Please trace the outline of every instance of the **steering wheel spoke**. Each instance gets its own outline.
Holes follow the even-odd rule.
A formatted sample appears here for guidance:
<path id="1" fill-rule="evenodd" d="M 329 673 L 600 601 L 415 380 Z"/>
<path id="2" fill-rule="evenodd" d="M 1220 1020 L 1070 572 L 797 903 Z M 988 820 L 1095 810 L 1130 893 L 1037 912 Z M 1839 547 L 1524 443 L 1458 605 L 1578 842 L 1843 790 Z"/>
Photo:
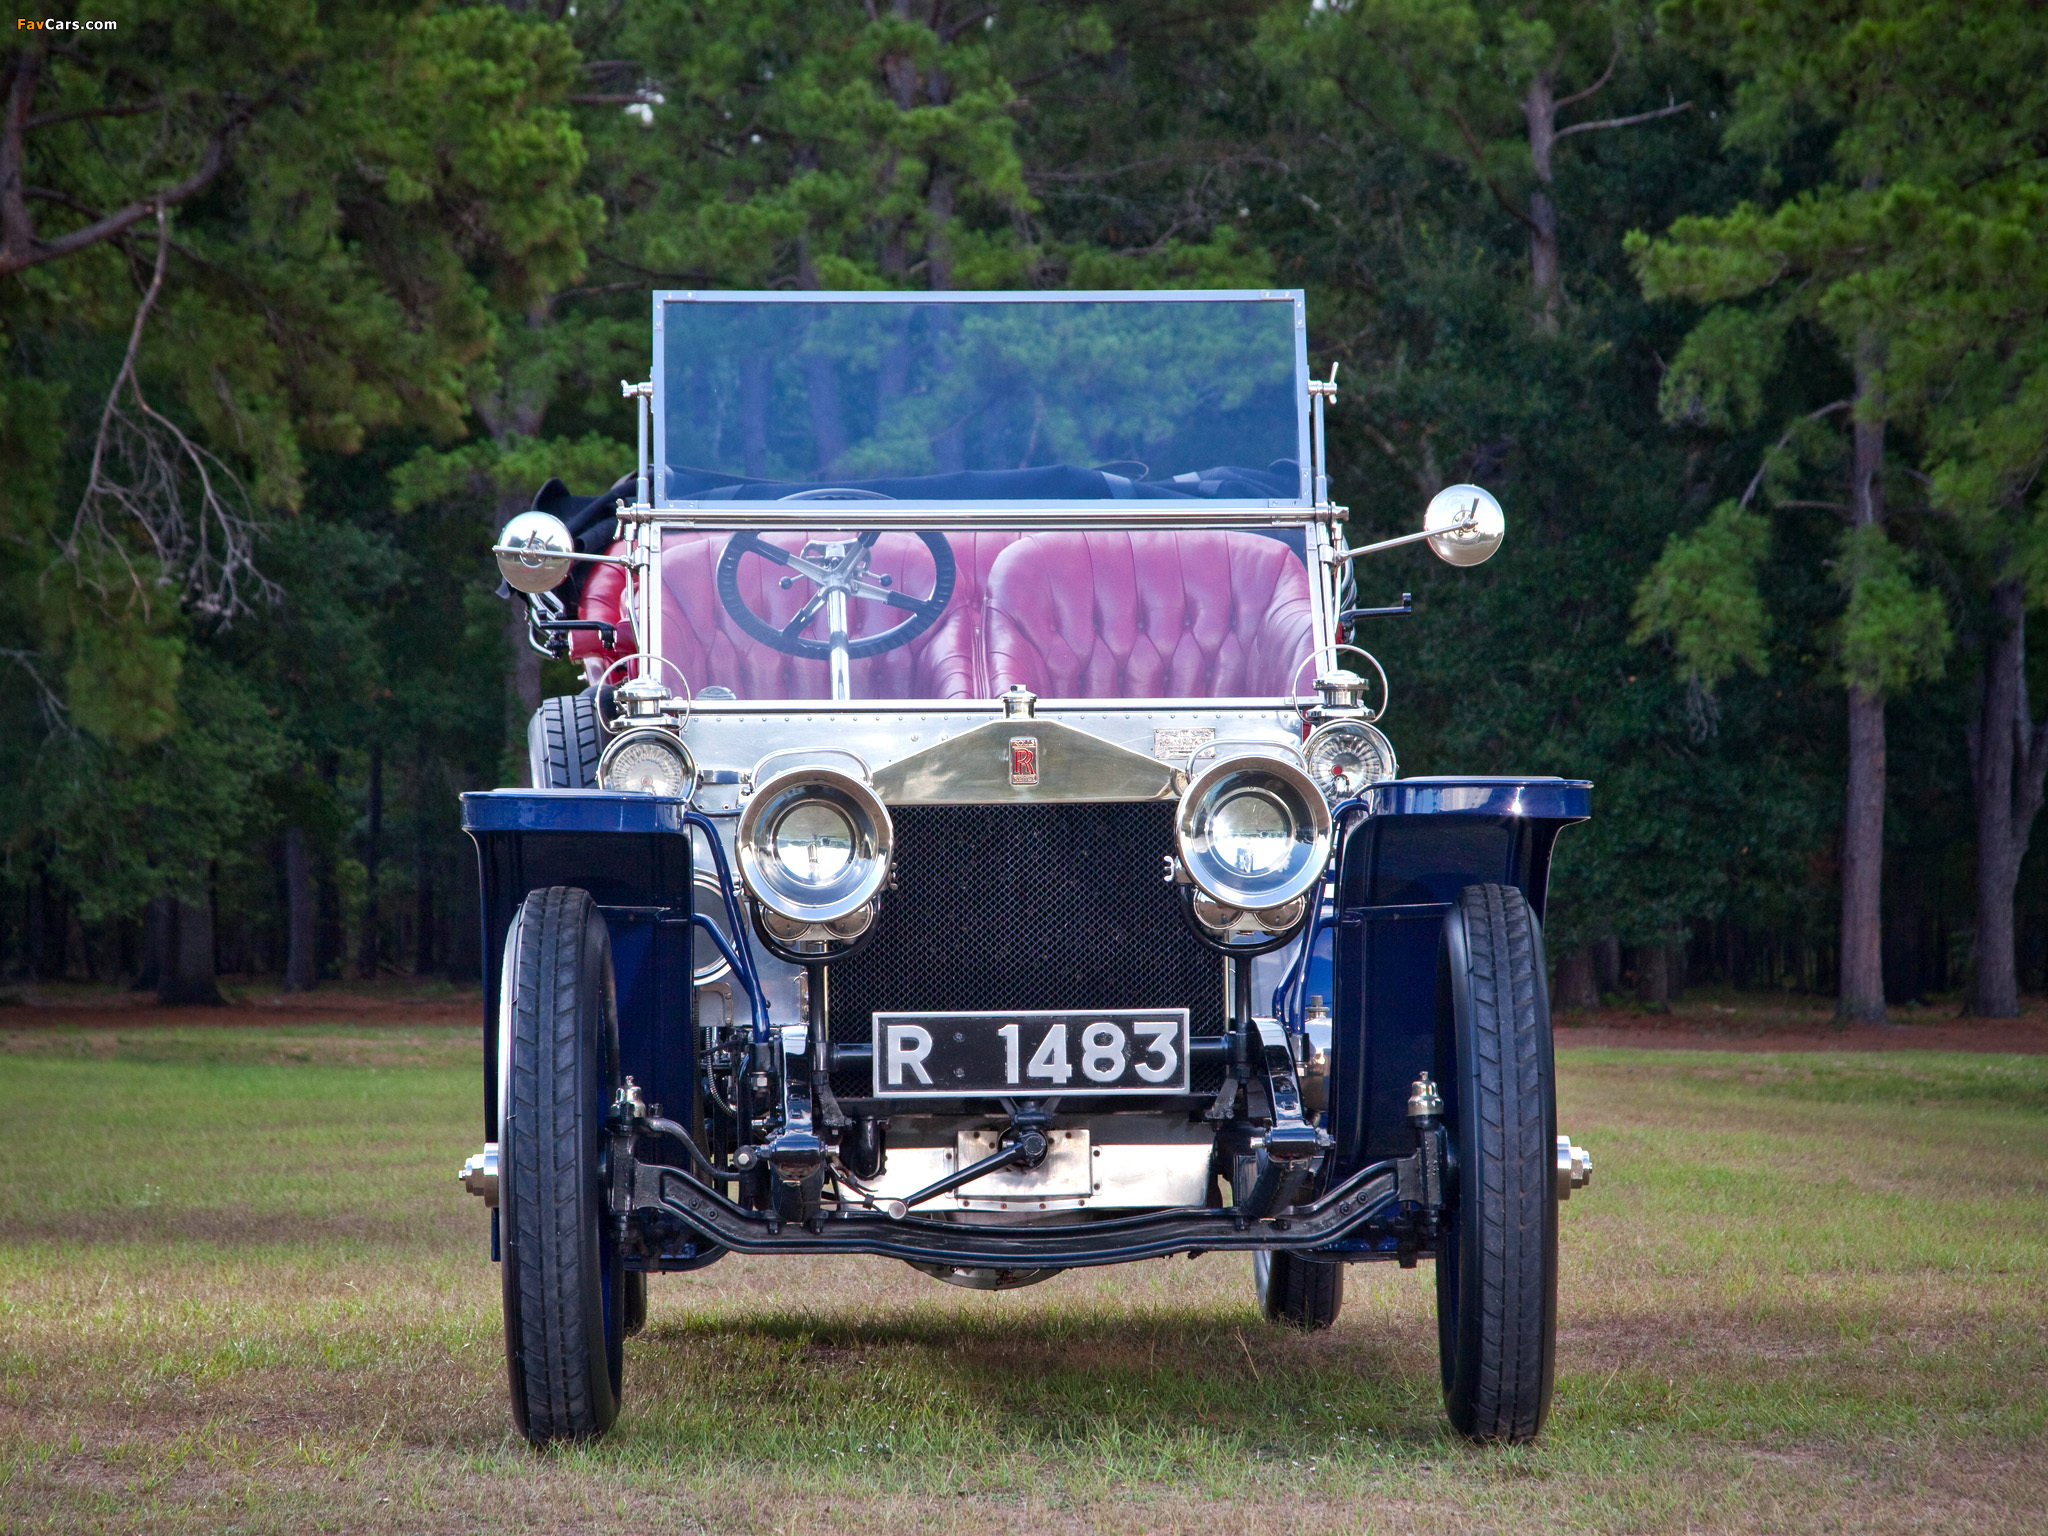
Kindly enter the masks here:
<path id="1" fill-rule="evenodd" d="M 814 594 L 778 633 L 784 640 L 796 640 L 822 609 L 827 598 L 824 592 Z"/>
<path id="2" fill-rule="evenodd" d="M 882 599 L 888 606 L 933 620 L 943 611 L 944 605 L 931 598 L 914 598 L 898 592 L 886 590 L 872 594 Z"/>
<path id="3" fill-rule="evenodd" d="M 779 563 L 796 575 L 808 580 L 821 587 L 828 585 L 834 578 L 835 568 L 820 564 L 795 554 L 777 551 L 783 556 Z M 762 542 L 762 550 L 772 550 L 776 547 Z"/>

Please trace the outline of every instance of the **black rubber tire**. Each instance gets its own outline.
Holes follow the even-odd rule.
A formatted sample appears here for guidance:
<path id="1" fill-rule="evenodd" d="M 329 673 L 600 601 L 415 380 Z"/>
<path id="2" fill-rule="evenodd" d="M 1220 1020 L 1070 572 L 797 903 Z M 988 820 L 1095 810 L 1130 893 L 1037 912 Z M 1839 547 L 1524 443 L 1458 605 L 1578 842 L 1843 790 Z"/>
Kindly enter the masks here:
<path id="1" fill-rule="evenodd" d="M 598 767 L 603 748 L 603 737 L 594 690 L 580 694 L 554 697 L 544 700 L 530 719 L 528 737 L 530 786 L 537 788 L 599 788 Z"/>
<path id="2" fill-rule="evenodd" d="M 1519 889 L 1488 883 L 1465 888 L 1446 917 L 1440 952 L 1437 1069 L 1457 1166 L 1436 1265 L 1442 1382 L 1447 1412 L 1454 1429 L 1473 1440 L 1519 1442 L 1534 1438 L 1546 1418 L 1554 1377 L 1559 1219 L 1555 1188 L 1555 1103 L 1552 1035 L 1540 925 Z"/>
<path id="3" fill-rule="evenodd" d="M 1340 1263 L 1315 1263 L 1287 1251 L 1254 1253 L 1254 1283 L 1263 1317 L 1270 1322 L 1306 1331 L 1319 1331 L 1332 1327 L 1342 1308 L 1345 1266 Z"/>
<path id="4" fill-rule="evenodd" d="M 616 997 L 608 930 L 588 892 L 554 886 L 528 895 L 518 921 L 500 1145 L 502 1273 L 508 1370 L 514 1423 L 534 1445 L 600 1434 L 616 1420 L 621 1400 L 626 1277 L 610 1238 L 603 1163 L 607 1142 L 606 1115 L 618 1083 Z"/>

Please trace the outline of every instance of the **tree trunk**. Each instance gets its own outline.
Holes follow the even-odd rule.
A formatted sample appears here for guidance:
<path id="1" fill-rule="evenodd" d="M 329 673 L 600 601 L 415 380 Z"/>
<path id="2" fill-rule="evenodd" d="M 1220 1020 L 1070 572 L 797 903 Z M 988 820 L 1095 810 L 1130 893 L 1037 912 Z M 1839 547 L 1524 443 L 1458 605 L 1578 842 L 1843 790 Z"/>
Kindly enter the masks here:
<path id="1" fill-rule="evenodd" d="M 1544 69 L 1531 80 L 1522 105 L 1527 124 L 1529 148 L 1538 184 L 1531 195 L 1528 216 L 1532 289 L 1540 307 L 1537 322 L 1541 331 L 1553 334 L 1557 331 L 1560 278 L 1557 213 L 1549 191 L 1553 185 L 1553 155 L 1556 139 L 1555 73 Z"/>
<path id="2" fill-rule="evenodd" d="M 948 231 L 953 214 L 953 198 L 950 180 L 943 172 L 933 176 L 927 199 L 927 209 L 931 224 L 927 243 L 928 283 L 931 290 L 950 290 L 953 286 L 952 255 Z"/>
<path id="3" fill-rule="evenodd" d="M 766 478 L 769 466 L 767 449 L 768 419 L 771 408 L 770 376 L 771 360 L 758 354 L 748 354 L 740 360 L 741 428 L 744 473 L 751 478 Z"/>
<path id="4" fill-rule="evenodd" d="M 436 964 L 436 916 L 434 890 L 430 867 L 423 858 L 416 867 L 415 890 L 415 947 L 412 968 L 414 976 L 427 976 Z"/>
<path id="5" fill-rule="evenodd" d="M 174 920 L 173 903 L 169 897 L 152 898 L 145 908 L 143 920 L 144 936 L 142 964 L 134 987 L 135 991 L 157 991 L 169 967 L 168 956 L 170 951 Z"/>
<path id="6" fill-rule="evenodd" d="M 802 360 L 816 463 L 814 473 L 819 481 L 831 478 L 848 445 L 837 375 L 832 359 L 820 354 L 808 354 Z"/>
<path id="7" fill-rule="evenodd" d="M 1601 1002 L 1595 975 L 1594 954 L 1591 946 L 1582 946 L 1559 962 L 1557 981 L 1557 1003 L 1562 1009 L 1595 1010 Z"/>
<path id="8" fill-rule="evenodd" d="M 202 888 L 194 899 L 172 898 L 167 903 L 169 922 L 163 969 L 159 977 L 158 1000 L 162 1006 L 225 1006 L 225 1001 L 218 988 L 215 969 L 213 905 L 210 892 Z"/>
<path id="9" fill-rule="evenodd" d="M 1977 818 L 1977 909 L 1972 1013 L 1991 1019 L 2019 1016 L 2014 896 L 2034 820 L 2042 806 L 2048 775 L 2048 717 L 2038 724 L 2031 719 L 2025 672 L 2025 585 L 2011 577 L 1993 586 L 1993 607 L 2001 629 L 1987 648 L 1978 719 L 1972 723 L 1969 740 Z"/>
<path id="10" fill-rule="evenodd" d="M 1848 697 L 1849 756 L 1843 845 L 1840 971 L 1837 1015 L 1854 1022 L 1881 1023 L 1885 1018 L 1882 953 L 1881 892 L 1886 761 L 1884 702 L 1879 695 L 1851 687 Z"/>
<path id="11" fill-rule="evenodd" d="M 285 871 L 288 941 L 283 983 L 285 992 L 311 991 L 318 981 L 316 907 L 312 859 L 304 829 L 293 825 L 285 833 Z"/>
<path id="12" fill-rule="evenodd" d="M 364 854 L 366 877 L 365 899 L 359 934 L 358 973 L 361 979 L 374 980 L 381 969 L 380 937 L 379 876 L 383 806 L 383 761 L 381 744 L 373 743 L 369 750 L 367 794 L 367 821 Z"/>
<path id="13" fill-rule="evenodd" d="M 1669 996 L 1668 947 L 1662 942 L 1650 942 L 1637 947 L 1637 981 L 1638 1001 L 1645 1011 L 1656 1013 L 1669 1012 Z"/>
<path id="14" fill-rule="evenodd" d="M 1599 941 L 1595 946 L 1596 983 L 1601 993 L 1616 992 L 1620 987 L 1622 972 L 1622 955 L 1618 938 L 1610 934 Z"/>
<path id="15" fill-rule="evenodd" d="M 345 973 L 345 945 L 341 898 L 332 850 L 326 850 L 315 861 L 316 920 L 315 967 L 318 977 L 342 977 Z M 320 761 L 319 770 L 331 797 L 338 796 L 339 763 L 336 754 L 328 753 Z"/>
<path id="16" fill-rule="evenodd" d="M 53 980 L 61 977 L 61 945 L 52 944 L 51 911 L 55 904 L 47 867 L 40 866 L 28 887 L 28 971 L 34 980 Z"/>
<path id="17" fill-rule="evenodd" d="M 435 964 L 436 945 L 432 850 L 429 833 L 428 788 L 430 771 L 426 746 L 423 740 L 416 743 L 413 779 L 414 839 L 415 946 L 412 970 L 415 976 L 427 976 Z"/>
<path id="18" fill-rule="evenodd" d="M 1882 953 L 1882 875 L 1886 772 L 1885 707 L 1882 695 L 1852 684 L 1848 690 L 1848 758 L 1844 833 L 1838 1016 L 1857 1022 L 1882 1022 L 1885 1017 Z M 1882 523 L 1884 513 L 1881 475 L 1885 428 L 1881 380 L 1881 347 L 1867 334 L 1858 341 L 1855 359 L 1856 412 L 1852 430 L 1851 522 L 1858 529 Z"/>

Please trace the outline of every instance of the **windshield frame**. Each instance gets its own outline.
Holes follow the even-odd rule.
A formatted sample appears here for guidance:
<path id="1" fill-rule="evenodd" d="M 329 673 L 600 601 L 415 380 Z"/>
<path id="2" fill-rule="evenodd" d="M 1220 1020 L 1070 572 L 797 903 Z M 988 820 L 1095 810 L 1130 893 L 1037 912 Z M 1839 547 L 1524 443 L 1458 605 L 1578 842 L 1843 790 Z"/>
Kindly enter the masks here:
<path id="1" fill-rule="evenodd" d="M 982 528 L 1039 527 L 1057 524 L 1255 526 L 1309 522 L 1318 515 L 1310 489 L 1311 425 L 1304 289 L 1038 290 L 817 290 L 773 291 L 660 289 L 652 294 L 653 319 L 650 496 L 660 521 L 674 525 L 767 528 L 816 525 L 819 503 L 705 501 L 671 497 L 667 492 L 667 393 L 664 321 L 668 305 L 717 303 L 837 305 L 864 304 L 1118 303 L 1281 302 L 1292 304 L 1296 462 L 1302 467 L 1301 488 L 1295 498 L 1195 499 L 1148 504 L 1117 500 L 987 501 L 901 499 L 884 502 L 832 501 L 834 524 L 849 528 L 929 526 L 934 514 Z"/>

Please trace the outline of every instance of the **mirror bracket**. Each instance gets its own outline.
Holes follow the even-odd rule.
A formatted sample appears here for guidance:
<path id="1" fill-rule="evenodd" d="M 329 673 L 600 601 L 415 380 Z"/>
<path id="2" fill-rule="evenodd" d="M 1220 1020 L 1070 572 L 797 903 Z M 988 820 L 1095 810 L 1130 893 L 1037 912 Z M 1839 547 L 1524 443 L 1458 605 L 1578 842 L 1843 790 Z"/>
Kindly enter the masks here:
<path id="1" fill-rule="evenodd" d="M 1424 530 L 1349 549 L 1324 549 L 1320 559 L 1332 569 L 1357 558 L 1425 540 L 1438 557 L 1455 566 L 1473 566 L 1488 560 L 1498 549 L 1504 537 L 1504 516 L 1497 499 L 1477 485 L 1463 484 L 1447 487 L 1432 499 L 1426 511 Z"/>

